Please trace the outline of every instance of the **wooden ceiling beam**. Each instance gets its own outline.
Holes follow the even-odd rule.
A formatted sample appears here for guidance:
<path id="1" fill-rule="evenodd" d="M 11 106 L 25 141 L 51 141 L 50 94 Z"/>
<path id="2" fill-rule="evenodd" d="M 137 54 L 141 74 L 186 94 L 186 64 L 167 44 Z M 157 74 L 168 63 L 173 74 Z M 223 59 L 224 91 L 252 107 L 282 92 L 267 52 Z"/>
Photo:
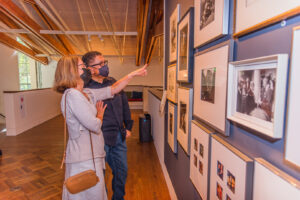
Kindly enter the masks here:
<path id="1" fill-rule="evenodd" d="M 0 0 L 0 11 L 1 11 L 10 18 L 15 21 L 26 29 L 28 30 L 41 40 L 44 42 L 58 53 L 62 55 L 68 55 L 69 53 L 65 48 L 52 37 L 48 35 L 42 35 L 39 33 L 42 28 L 22 10 L 15 4 L 10 0 Z"/>
<path id="2" fill-rule="evenodd" d="M 3 33 L 0 33 L 0 42 L 9 47 L 21 52 L 30 57 L 40 62 L 45 65 L 49 64 L 48 63 L 48 61 L 47 57 L 37 57 L 35 56 L 36 54 L 33 50 L 23 45 L 17 41 Z"/>
<path id="3" fill-rule="evenodd" d="M 49 29 L 54 30 L 60 30 L 59 28 L 47 15 L 34 1 L 31 1 L 30 3 L 40 17 L 48 27 Z M 68 51 L 71 54 L 76 54 L 76 53 L 73 48 L 72 45 L 66 37 L 67 36 L 61 35 L 56 35 L 59 40 L 62 44 Z"/>

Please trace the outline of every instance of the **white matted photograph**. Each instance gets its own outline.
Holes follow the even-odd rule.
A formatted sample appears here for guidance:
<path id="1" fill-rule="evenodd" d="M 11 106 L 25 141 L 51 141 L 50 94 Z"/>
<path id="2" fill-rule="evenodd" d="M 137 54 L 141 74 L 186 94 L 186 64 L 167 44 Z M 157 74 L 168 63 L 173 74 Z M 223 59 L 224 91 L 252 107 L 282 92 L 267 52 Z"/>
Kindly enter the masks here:
<path id="1" fill-rule="evenodd" d="M 177 106 L 174 104 L 170 102 L 168 102 L 168 143 L 170 147 L 174 153 L 177 153 L 177 124 L 176 126 L 177 120 Z"/>
<path id="2" fill-rule="evenodd" d="M 175 64 L 168 66 L 167 85 L 167 96 L 168 100 L 172 101 L 173 103 L 177 103 L 177 92 L 178 86 L 176 78 L 176 64 Z"/>
<path id="3" fill-rule="evenodd" d="M 278 21 L 284 20 L 294 15 L 299 13 L 300 5 L 299 1 L 295 0 L 284 0 L 286 1 L 278 0 L 236 0 L 235 3 L 236 10 L 235 21 L 235 32 L 234 36 L 240 36 L 267 26 Z"/>
<path id="4" fill-rule="evenodd" d="M 194 3 L 195 12 L 194 27 L 194 37 L 195 35 L 194 44 L 195 48 L 205 44 L 214 40 L 224 35 L 228 34 L 229 24 L 229 0 L 195 0 Z"/>
<path id="5" fill-rule="evenodd" d="M 270 199 L 274 200 L 291 199 L 300 199 L 300 182 L 296 179 L 277 168 L 267 161 L 262 158 L 256 158 L 254 167 L 253 194 L 253 199 L 258 200 L 263 200 Z"/>
<path id="6" fill-rule="evenodd" d="M 289 83 L 287 109 L 286 125 L 285 154 L 285 160 L 300 168 L 300 155 L 299 157 L 300 149 L 299 151 L 300 141 L 299 127 L 300 105 L 299 106 L 300 99 L 300 93 L 299 95 L 300 87 L 300 81 L 299 77 L 300 71 L 299 65 L 300 67 L 300 26 L 294 28 L 293 33 L 293 40 L 291 54 L 291 62 L 289 78 Z"/>
<path id="7" fill-rule="evenodd" d="M 178 109 L 177 120 L 177 139 L 179 143 L 187 154 L 189 155 L 190 153 L 190 143 L 191 143 L 190 139 L 190 135 L 192 115 L 192 108 L 193 104 L 192 101 L 193 89 L 190 88 L 180 87 L 178 89 L 178 104 L 177 111 Z"/>
<path id="8" fill-rule="evenodd" d="M 194 10 L 192 6 L 186 13 L 182 18 L 179 23 L 178 26 L 178 49 L 177 70 L 177 81 L 182 82 L 192 82 L 193 57 L 193 26 L 194 28 L 193 22 Z"/>
<path id="9" fill-rule="evenodd" d="M 225 135 L 229 135 L 229 131 L 227 131 L 227 127 L 228 123 L 226 120 L 226 113 L 227 75 L 228 63 L 232 61 L 233 51 L 233 41 L 231 40 L 224 43 L 222 43 L 214 47 L 208 49 L 202 52 L 198 52 L 195 56 L 194 73 L 194 104 L 193 115 L 208 124 L 219 132 Z"/>
<path id="10" fill-rule="evenodd" d="M 206 200 L 210 198 L 208 197 L 209 191 L 209 183 L 208 181 L 210 165 L 209 161 L 210 155 L 210 151 L 211 135 L 213 132 L 205 127 L 197 121 L 193 120 L 191 126 L 191 139 L 192 143 L 191 148 L 191 155 L 196 155 L 198 162 L 198 166 L 193 165 L 193 161 L 191 159 L 190 162 L 190 178 L 193 184 L 197 190 L 202 200 Z"/>
<path id="11" fill-rule="evenodd" d="M 177 4 L 176 8 L 175 9 L 171 15 L 170 17 L 170 21 L 169 22 L 170 24 L 169 29 L 170 27 L 169 36 L 169 62 L 171 62 L 176 61 L 177 47 L 177 27 L 180 17 L 180 4 Z"/>
<path id="12" fill-rule="evenodd" d="M 288 54 L 278 54 L 269 56 L 233 62 L 229 64 L 228 89 L 227 112 L 227 118 L 232 121 L 251 129 L 267 137 L 267 138 L 278 139 L 282 138 L 284 123 L 284 112 L 287 71 L 288 69 Z"/>
<path id="13" fill-rule="evenodd" d="M 253 165 L 253 160 L 243 153 L 228 143 L 218 135 L 212 135 L 211 148 L 210 178 L 210 190 L 209 194 L 211 200 L 220 199 L 226 199 L 226 198 L 238 200 L 244 199 L 245 200 L 252 200 L 252 187 Z"/>

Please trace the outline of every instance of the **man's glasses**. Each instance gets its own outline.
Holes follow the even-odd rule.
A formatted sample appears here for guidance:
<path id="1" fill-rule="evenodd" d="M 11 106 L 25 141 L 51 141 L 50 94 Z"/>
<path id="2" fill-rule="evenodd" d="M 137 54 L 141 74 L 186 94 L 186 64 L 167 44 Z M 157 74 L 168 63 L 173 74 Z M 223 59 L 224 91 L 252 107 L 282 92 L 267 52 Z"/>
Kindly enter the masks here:
<path id="1" fill-rule="evenodd" d="M 96 64 L 90 65 L 88 66 L 90 67 L 94 67 L 98 65 L 102 66 L 101 67 L 108 64 L 108 60 L 104 60 L 104 61 Z"/>

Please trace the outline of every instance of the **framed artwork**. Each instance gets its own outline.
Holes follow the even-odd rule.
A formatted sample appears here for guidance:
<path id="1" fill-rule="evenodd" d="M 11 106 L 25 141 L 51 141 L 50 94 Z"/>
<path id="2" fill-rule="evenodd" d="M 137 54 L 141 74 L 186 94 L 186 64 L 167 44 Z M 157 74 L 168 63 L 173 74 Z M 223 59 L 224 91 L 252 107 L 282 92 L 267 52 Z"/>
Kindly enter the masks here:
<path id="1" fill-rule="evenodd" d="M 235 3 L 236 10 L 235 21 L 235 32 L 234 36 L 237 37 L 241 36 L 269 25 L 288 18 L 294 15 L 299 14 L 300 10 L 300 5 L 299 1 L 295 0 L 284 0 L 286 1 L 278 0 L 236 0 Z"/>
<path id="2" fill-rule="evenodd" d="M 180 17 L 180 4 L 177 4 L 176 8 L 175 9 L 171 15 L 170 17 L 169 26 L 170 30 L 169 31 L 169 62 L 171 62 L 176 61 L 177 47 L 177 27 Z"/>
<path id="3" fill-rule="evenodd" d="M 168 66 L 168 70 L 167 85 L 167 96 L 168 100 L 172 101 L 173 103 L 177 103 L 177 93 L 178 85 L 176 79 L 176 64 L 175 64 Z"/>
<path id="4" fill-rule="evenodd" d="M 291 199 L 300 199 L 300 182 L 296 179 L 277 168 L 270 163 L 265 160 L 261 158 L 256 158 L 254 167 L 253 194 L 253 199 L 270 199 L 274 200 Z"/>
<path id="5" fill-rule="evenodd" d="M 211 148 L 210 175 L 210 190 L 209 194 L 211 199 L 222 200 L 230 199 L 239 200 L 241 199 L 250 200 L 252 199 L 252 188 L 253 166 L 253 160 L 228 143 L 219 136 L 215 135 L 212 135 Z"/>
<path id="6" fill-rule="evenodd" d="M 205 127 L 201 124 L 194 120 L 193 119 L 191 126 L 191 148 L 190 153 L 195 157 L 196 157 L 197 162 L 197 166 L 193 164 L 193 160 L 191 158 L 190 161 L 190 178 L 195 187 L 200 195 L 202 200 L 206 200 L 209 199 L 209 195 L 208 197 L 209 192 L 208 188 L 209 184 L 209 178 L 208 180 L 209 175 L 210 163 L 209 164 L 210 155 L 211 135 L 213 132 Z"/>
<path id="7" fill-rule="evenodd" d="M 177 63 L 177 81 L 182 82 L 192 82 L 193 58 L 193 25 L 194 27 L 193 21 L 194 9 L 192 6 L 182 18 L 179 23 L 178 26 L 178 45 L 177 52 L 178 50 L 177 56 L 178 54 Z"/>
<path id="8" fill-rule="evenodd" d="M 229 0 L 195 0 L 194 3 L 195 10 L 194 29 L 194 46 L 195 48 L 205 44 L 222 36 L 228 34 L 229 24 Z"/>
<path id="9" fill-rule="evenodd" d="M 260 133 L 268 138 L 277 139 L 282 138 L 284 123 L 284 108 L 285 104 L 286 82 L 288 66 L 288 54 L 280 54 L 268 56 L 229 63 L 228 89 L 227 112 L 227 118 L 232 121 Z"/>
<path id="10" fill-rule="evenodd" d="M 293 40 L 291 54 L 291 62 L 289 78 L 288 103 L 287 101 L 286 135 L 285 146 L 285 160 L 300 168 L 300 164 L 299 147 L 300 146 L 299 123 L 298 118 L 300 114 L 300 105 L 299 107 L 300 97 L 299 93 L 300 89 L 300 80 L 297 75 L 300 74 L 300 56 L 299 58 L 300 52 L 300 26 L 294 28 L 293 35 Z"/>
<path id="11" fill-rule="evenodd" d="M 227 76 L 228 62 L 232 61 L 233 51 L 233 40 L 228 41 L 220 44 L 206 50 L 202 52 L 195 54 L 194 77 L 194 98 L 193 96 L 194 104 L 193 115 L 211 126 L 219 132 L 225 134 L 223 135 L 228 135 L 230 131 L 226 130 L 229 124 L 226 120 L 226 112 Z"/>
<path id="12" fill-rule="evenodd" d="M 193 89 L 189 88 L 179 87 L 178 90 L 178 105 L 177 110 L 178 108 L 177 115 L 177 139 L 179 143 L 187 154 L 190 155 L 190 133 L 191 127 L 190 129 L 191 124 L 192 114 L 192 105 L 193 105 L 192 101 Z"/>
<path id="13" fill-rule="evenodd" d="M 174 153 L 177 153 L 177 125 L 176 127 L 177 119 L 177 106 L 174 104 L 170 102 L 168 102 L 168 143 L 170 147 Z"/>

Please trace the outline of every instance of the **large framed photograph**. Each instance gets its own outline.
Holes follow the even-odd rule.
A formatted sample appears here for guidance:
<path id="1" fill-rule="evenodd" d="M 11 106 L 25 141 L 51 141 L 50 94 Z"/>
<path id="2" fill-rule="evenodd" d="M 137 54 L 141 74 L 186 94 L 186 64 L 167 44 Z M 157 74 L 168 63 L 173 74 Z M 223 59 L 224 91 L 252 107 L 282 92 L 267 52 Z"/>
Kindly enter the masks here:
<path id="1" fill-rule="evenodd" d="M 195 48 L 205 44 L 222 36 L 228 34 L 229 24 L 229 0 L 195 0 L 194 3 L 195 10 L 194 29 L 194 46 Z"/>
<path id="2" fill-rule="evenodd" d="M 206 200 L 209 199 L 209 182 L 209 178 L 210 161 L 209 163 L 210 155 L 211 136 L 213 132 L 205 127 L 197 121 L 193 120 L 191 126 L 191 145 L 190 150 L 191 154 L 190 159 L 190 178 L 195 187 L 200 195 L 202 200 Z"/>
<path id="3" fill-rule="evenodd" d="M 261 200 L 270 199 L 274 200 L 291 199 L 300 199 L 300 182 L 296 179 L 277 168 L 267 161 L 261 158 L 256 158 L 254 168 L 253 195 L 253 199 Z"/>
<path id="4" fill-rule="evenodd" d="M 299 168 L 300 166 L 300 158 L 299 153 L 300 153 L 299 149 L 300 143 L 299 124 L 300 108 L 299 101 L 300 103 L 300 97 L 299 93 L 300 89 L 300 79 L 297 77 L 300 73 L 300 56 L 299 58 L 300 52 L 300 26 L 294 28 L 293 35 L 293 40 L 291 54 L 291 62 L 289 78 L 288 100 L 287 105 L 286 131 L 285 150 L 285 160 L 291 163 Z"/>
<path id="5" fill-rule="evenodd" d="M 170 147 L 174 153 L 177 153 L 177 124 L 176 126 L 177 120 L 177 106 L 174 104 L 170 102 L 168 102 L 168 143 Z"/>
<path id="6" fill-rule="evenodd" d="M 248 200 L 252 200 L 252 188 L 253 166 L 253 160 L 231 145 L 224 140 L 220 137 L 216 135 L 212 135 L 211 150 L 210 178 L 210 199 L 215 200 L 227 200 L 231 199 L 242 200 L 240 199 Z"/>
<path id="7" fill-rule="evenodd" d="M 179 143 L 182 147 L 185 152 L 189 155 L 190 153 L 190 133 L 191 127 L 190 129 L 192 117 L 192 105 L 193 105 L 192 101 L 193 89 L 189 88 L 179 87 L 178 90 L 178 105 L 177 126 L 177 139 Z"/>
<path id="8" fill-rule="evenodd" d="M 267 26 L 269 25 L 288 18 L 294 15 L 299 14 L 300 10 L 300 5 L 299 1 L 295 0 L 284 0 L 286 1 L 278 0 L 236 0 L 235 3 L 236 10 L 235 21 L 235 32 L 234 36 L 239 37 L 246 34 Z"/>
<path id="9" fill-rule="evenodd" d="M 284 123 L 284 108 L 285 104 L 286 82 L 288 66 L 288 54 L 279 54 L 268 56 L 229 63 L 227 114 L 227 118 L 232 121 L 251 129 L 258 133 L 262 134 L 265 138 L 276 139 L 282 138 Z"/>
<path id="10" fill-rule="evenodd" d="M 178 50 L 177 56 L 178 54 L 177 65 L 177 81 L 182 82 L 192 82 L 193 58 L 193 29 L 194 25 L 193 22 L 194 12 L 194 8 L 190 8 L 184 16 L 183 16 L 178 25 L 178 46 L 177 50 Z"/>
<path id="11" fill-rule="evenodd" d="M 229 124 L 226 120 L 226 109 L 227 75 L 228 63 L 232 61 L 233 51 L 233 40 L 228 40 L 230 41 L 225 42 L 201 52 L 200 52 L 195 55 L 194 76 L 194 104 L 193 115 L 211 126 L 219 132 L 225 134 L 223 135 L 228 135 L 230 131 L 226 130 Z"/>
<path id="12" fill-rule="evenodd" d="M 177 103 L 177 93 L 178 85 L 176 79 L 176 64 L 173 64 L 168 67 L 167 84 L 167 96 L 168 100 L 172 101 L 173 103 Z"/>
<path id="13" fill-rule="evenodd" d="M 177 4 L 176 8 L 175 9 L 171 15 L 170 17 L 169 26 L 170 30 L 169 31 L 169 62 L 171 62 L 176 61 L 177 47 L 177 27 L 180 17 L 180 4 Z"/>

